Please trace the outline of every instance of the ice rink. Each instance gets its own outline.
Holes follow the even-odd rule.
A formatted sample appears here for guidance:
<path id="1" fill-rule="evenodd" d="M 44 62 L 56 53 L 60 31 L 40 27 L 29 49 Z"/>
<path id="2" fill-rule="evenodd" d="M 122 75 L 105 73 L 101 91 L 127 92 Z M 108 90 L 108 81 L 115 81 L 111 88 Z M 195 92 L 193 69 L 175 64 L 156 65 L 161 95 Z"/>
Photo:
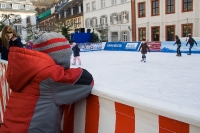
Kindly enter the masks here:
<path id="1" fill-rule="evenodd" d="M 86 69 L 93 75 L 95 83 L 94 90 L 96 86 L 100 86 L 103 88 L 107 88 L 112 91 L 118 93 L 129 96 L 137 96 L 158 101 L 175 105 L 179 108 L 188 108 L 198 110 L 200 110 L 200 54 L 194 54 L 190 55 L 182 54 L 182 57 L 176 57 L 176 53 L 168 53 L 152 52 L 147 54 L 147 62 L 145 63 L 141 62 L 141 52 L 113 51 L 96 51 L 94 52 L 81 52 L 80 55 L 82 62 L 82 66 L 76 65 L 70 67 L 81 67 Z"/>

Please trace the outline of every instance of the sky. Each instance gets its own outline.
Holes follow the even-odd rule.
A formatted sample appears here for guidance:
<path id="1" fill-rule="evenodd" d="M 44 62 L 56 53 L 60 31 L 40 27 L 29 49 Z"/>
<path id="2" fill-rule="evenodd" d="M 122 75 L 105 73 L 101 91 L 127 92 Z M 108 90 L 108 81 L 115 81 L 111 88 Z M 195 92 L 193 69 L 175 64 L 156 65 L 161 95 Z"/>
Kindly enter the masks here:
<path id="1" fill-rule="evenodd" d="M 94 52 L 81 52 L 80 57 L 82 62 L 81 66 L 77 65 L 70 67 L 81 67 L 86 69 L 93 75 L 95 86 L 100 86 L 104 88 L 109 88 L 109 91 L 118 92 L 125 95 L 129 95 L 138 96 L 154 100 L 176 105 L 187 108 L 191 108 L 196 110 L 200 110 L 200 54 L 196 54 L 188 55 L 184 52 L 181 57 L 177 57 L 175 53 L 169 53 L 151 52 L 146 55 L 147 59 L 147 63 L 141 62 L 141 56 L 142 56 L 140 52 L 116 51 L 96 51 Z"/>

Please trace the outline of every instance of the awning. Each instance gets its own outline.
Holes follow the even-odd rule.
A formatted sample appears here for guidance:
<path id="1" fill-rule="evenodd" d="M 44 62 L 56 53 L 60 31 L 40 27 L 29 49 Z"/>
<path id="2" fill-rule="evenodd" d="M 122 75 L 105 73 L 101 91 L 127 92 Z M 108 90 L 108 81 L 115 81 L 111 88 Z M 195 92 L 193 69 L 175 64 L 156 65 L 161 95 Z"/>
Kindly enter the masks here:
<path id="1" fill-rule="evenodd" d="M 48 10 L 47 11 L 43 13 L 38 16 L 38 20 L 40 20 L 45 18 L 51 15 L 51 10 L 50 9 Z"/>

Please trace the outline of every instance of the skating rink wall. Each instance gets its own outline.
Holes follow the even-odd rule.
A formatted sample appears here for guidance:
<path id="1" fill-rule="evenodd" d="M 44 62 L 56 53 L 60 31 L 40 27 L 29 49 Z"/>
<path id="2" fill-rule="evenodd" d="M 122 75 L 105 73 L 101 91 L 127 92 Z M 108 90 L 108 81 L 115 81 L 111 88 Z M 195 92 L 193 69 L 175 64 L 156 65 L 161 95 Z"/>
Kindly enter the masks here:
<path id="1" fill-rule="evenodd" d="M 131 95 L 126 94 L 126 95 L 108 88 L 100 86 L 94 86 L 91 94 L 86 98 L 71 105 L 66 106 L 65 109 L 62 121 L 62 127 L 63 133 L 200 133 L 200 110 L 194 110 L 187 108 L 181 107 L 177 105 L 170 103 L 165 103 L 160 101 L 156 101 L 152 99 L 146 98 L 131 94 Z M 7 61 L 0 60 L 0 121 L 2 124 L 6 105 L 8 103 L 10 94 L 12 93 L 6 81 L 6 77 Z"/>

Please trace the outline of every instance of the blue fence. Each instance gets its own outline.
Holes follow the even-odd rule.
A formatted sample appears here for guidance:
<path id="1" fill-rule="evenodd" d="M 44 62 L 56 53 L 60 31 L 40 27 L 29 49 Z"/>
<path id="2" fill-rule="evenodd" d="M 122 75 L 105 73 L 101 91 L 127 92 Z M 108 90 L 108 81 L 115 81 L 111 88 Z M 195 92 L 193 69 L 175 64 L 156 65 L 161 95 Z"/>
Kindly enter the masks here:
<path id="1" fill-rule="evenodd" d="M 98 42 L 100 43 L 77 43 L 79 46 L 81 50 L 81 52 L 98 51 L 102 50 L 117 51 L 138 51 L 139 47 L 141 43 L 142 42 L 106 42 L 104 47 L 102 43 L 103 42 Z M 175 53 L 177 49 L 177 45 L 172 45 L 176 42 L 174 41 L 163 41 L 161 42 L 148 42 L 149 48 L 150 46 L 151 51 L 158 52 L 164 52 Z M 182 41 L 181 49 L 180 49 L 182 53 L 187 53 L 189 50 L 189 43 L 186 47 L 186 41 L 184 41 L 183 43 Z M 192 49 L 192 53 L 199 53 L 200 55 L 200 41 L 197 41 L 197 47 L 195 43 Z"/>

